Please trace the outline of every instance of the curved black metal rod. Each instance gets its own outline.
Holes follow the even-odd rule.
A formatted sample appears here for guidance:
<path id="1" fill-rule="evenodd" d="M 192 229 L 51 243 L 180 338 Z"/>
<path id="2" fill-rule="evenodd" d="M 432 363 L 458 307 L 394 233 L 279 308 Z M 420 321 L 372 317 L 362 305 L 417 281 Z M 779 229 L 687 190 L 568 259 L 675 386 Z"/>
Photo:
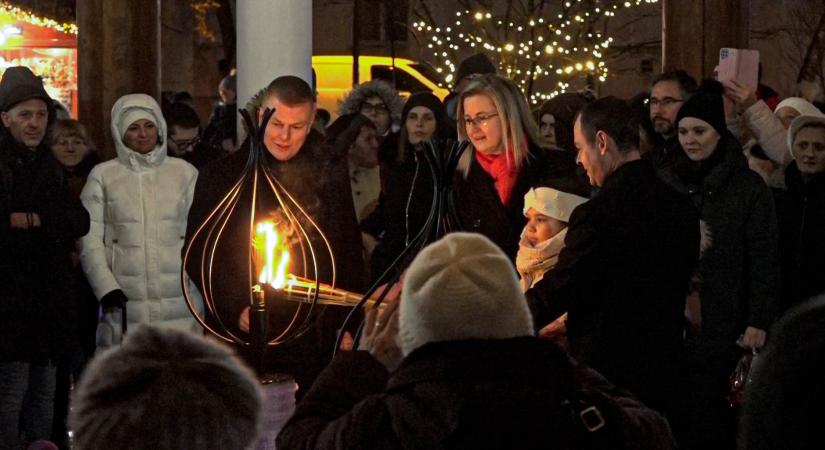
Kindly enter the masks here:
<path id="1" fill-rule="evenodd" d="M 468 141 L 461 142 L 447 141 L 448 151 L 442 151 L 436 142 L 430 141 L 425 144 L 420 144 L 415 147 L 416 153 L 424 156 L 416 158 L 416 174 L 418 173 L 421 159 L 425 160 L 432 176 L 433 192 L 429 214 L 423 226 L 390 265 L 375 281 L 355 307 L 349 312 L 340 329 L 336 340 L 334 353 L 338 351 L 346 329 L 358 311 L 365 305 L 380 286 L 385 285 L 372 307 L 379 307 L 392 287 L 399 279 L 416 254 L 427 245 L 447 233 L 462 229 L 453 193 L 453 177 L 461 156 L 469 145 Z M 354 337 L 354 345 L 357 346 L 364 325 L 363 318 Z M 414 192 L 415 177 L 409 193 L 408 204 Z"/>

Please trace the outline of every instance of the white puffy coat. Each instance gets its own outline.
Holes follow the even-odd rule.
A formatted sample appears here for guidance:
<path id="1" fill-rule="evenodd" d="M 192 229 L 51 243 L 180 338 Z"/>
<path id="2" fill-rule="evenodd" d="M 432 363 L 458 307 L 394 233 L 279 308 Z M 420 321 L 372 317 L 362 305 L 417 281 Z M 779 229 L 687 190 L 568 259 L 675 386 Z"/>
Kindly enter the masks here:
<path id="1" fill-rule="evenodd" d="M 94 166 L 80 197 L 91 218 L 90 232 L 82 239 L 81 261 L 83 269 L 98 300 L 115 289 L 121 289 L 128 299 L 127 310 L 130 329 L 139 324 L 149 324 L 194 330 L 198 327 L 186 304 L 181 287 L 181 250 L 184 240 L 188 211 L 192 201 L 197 172 L 194 167 L 182 159 L 167 157 L 167 125 L 155 100 L 145 94 L 131 94 L 120 98 L 112 108 L 112 131 L 118 158 Z M 142 155 L 127 148 L 122 139 L 125 129 L 118 130 L 121 116 L 131 108 L 140 108 L 154 116 L 159 134 L 159 142 L 151 152 Z M 120 341 L 120 311 L 106 311 L 98 326 L 98 345 L 105 347 Z"/>

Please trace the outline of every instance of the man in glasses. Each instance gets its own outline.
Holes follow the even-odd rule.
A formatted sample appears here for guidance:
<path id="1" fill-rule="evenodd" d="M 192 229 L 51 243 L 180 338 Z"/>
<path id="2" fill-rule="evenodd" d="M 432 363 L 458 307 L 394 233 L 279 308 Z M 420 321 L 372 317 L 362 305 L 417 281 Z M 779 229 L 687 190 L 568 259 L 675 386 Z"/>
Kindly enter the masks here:
<path id="1" fill-rule="evenodd" d="M 208 162 L 221 156 L 219 149 L 213 149 L 201 142 L 200 119 L 195 111 L 187 105 L 182 103 L 173 103 L 164 109 L 163 113 L 168 127 L 169 137 L 167 144 L 169 155 L 181 158 L 198 168 L 202 167 Z"/>
<path id="2" fill-rule="evenodd" d="M 697 88 L 697 82 L 683 70 L 675 70 L 662 73 L 652 80 L 648 102 L 650 118 L 656 133 L 654 146 L 654 150 L 650 152 L 650 157 L 655 163 L 661 160 L 665 155 L 668 147 L 668 143 L 676 138 L 676 117 L 681 107 L 690 97 Z"/>
<path id="3" fill-rule="evenodd" d="M 400 115 L 404 102 L 396 90 L 389 84 L 380 80 L 373 80 L 357 86 L 348 94 L 341 105 L 339 113 L 341 115 L 356 113 L 360 113 L 369 118 L 375 125 L 379 136 L 386 136 L 392 131 L 393 125 L 400 121 Z"/>

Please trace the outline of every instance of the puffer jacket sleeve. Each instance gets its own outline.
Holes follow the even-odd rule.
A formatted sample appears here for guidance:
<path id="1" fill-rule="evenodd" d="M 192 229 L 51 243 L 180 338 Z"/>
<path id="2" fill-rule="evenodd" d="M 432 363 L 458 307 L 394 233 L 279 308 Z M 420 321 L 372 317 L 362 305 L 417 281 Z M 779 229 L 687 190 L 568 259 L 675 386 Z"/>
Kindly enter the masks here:
<path id="1" fill-rule="evenodd" d="M 389 375 L 386 369 L 368 353 L 363 351 L 341 352 L 320 375 L 310 390 L 297 406 L 295 413 L 281 431 L 277 439 L 277 448 L 285 450 L 302 449 L 354 449 L 379 448 L 390 436 L 392 428 L 389 413 L 379 394 L 384 390 Z"/>
<path id="2" fill-rule="evenodd" d="M 787 132 L 781 122 L 770 109 L 764 101 L 759 100 L 744 112 L 744 118 L 746 123 L 769 158 L 776 163 L 785 166 L 791 161 L 790 153 L 787 147 Z"/>
<path id="3" fill-rule="evenodd" d="M 779 250 L 778 237 L 779 233 L 774 203 L 770 189 L 760 179 L 755 179 L 749 214 L 745 225 L 746 265 L 748 285 L 747 289 L 749 304 L 748 325 L 767 331 L 778 312 L 779 306 Z"/>
<path id="4" fill-rule="evenodd" d="M 103 182 L 100 171 L 98 166 L 90 173 L 85 186 L 81 193 L 81 200 L 90 217 L 90 226 L 89 231 L 81 240 L 81 262 L 83 270 L 98 300 L 108 293 L 120 287 L 107 262 L 105 254 L 106 250 L 104 243 L 105 217 L 105 198 Z"/>

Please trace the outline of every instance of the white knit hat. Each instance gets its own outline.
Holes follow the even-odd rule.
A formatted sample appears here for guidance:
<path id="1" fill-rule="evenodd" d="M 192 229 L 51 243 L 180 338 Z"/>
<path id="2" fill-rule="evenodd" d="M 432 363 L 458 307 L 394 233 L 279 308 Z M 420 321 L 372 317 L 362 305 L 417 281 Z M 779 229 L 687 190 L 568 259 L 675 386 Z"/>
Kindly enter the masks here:
<path id="1" fill-rule="evenodd" d="M 399 310 L 399 343 L 404 357 L 420 346 L 433 342 L 472 339 L 501 339 L 533 335 L 533 321 L 520 287 L 515 269 L 508 257 L 487 238 L 479 234 L 458 232 L 449 234 L 422 250 L 413 261 L 406 272 Z"/>
<path id="2" fill-rule="evenodd" d="M 796 137 L 796 135 L 801 128 L 807 125 L 815 123 L 820 123 L 825 124 L 825 115 L 818 113 L 820 114 L 804 115 L 798 116 L 792 121 L 787 134 L 787 140 L 788 146 L 791 156 L 795 159 L 796 157 L 794 153 L 794 144 Z"/>
<path id="3" fill-rule="evenodd" d="M 130 107 L 121 115 L 118 127 L 120 134 L 120 138 L 124 137 L 129 126 L 138 120 L 145 119 L 153 123 L 157 128 L 158 124 L 158 120 L 150 110 L 139 107 Z"/>
<path id="4" fill-rule="evenodd" d="M 569 222 L 570 216 L 576 207 L 586 202 L 588 199 L 577 195 L 561 191 L 547 187 L 532 188 L 525 194 L 523 212 L 525 216 L 531 207 L 540 213 L 563 222 Z"/>

